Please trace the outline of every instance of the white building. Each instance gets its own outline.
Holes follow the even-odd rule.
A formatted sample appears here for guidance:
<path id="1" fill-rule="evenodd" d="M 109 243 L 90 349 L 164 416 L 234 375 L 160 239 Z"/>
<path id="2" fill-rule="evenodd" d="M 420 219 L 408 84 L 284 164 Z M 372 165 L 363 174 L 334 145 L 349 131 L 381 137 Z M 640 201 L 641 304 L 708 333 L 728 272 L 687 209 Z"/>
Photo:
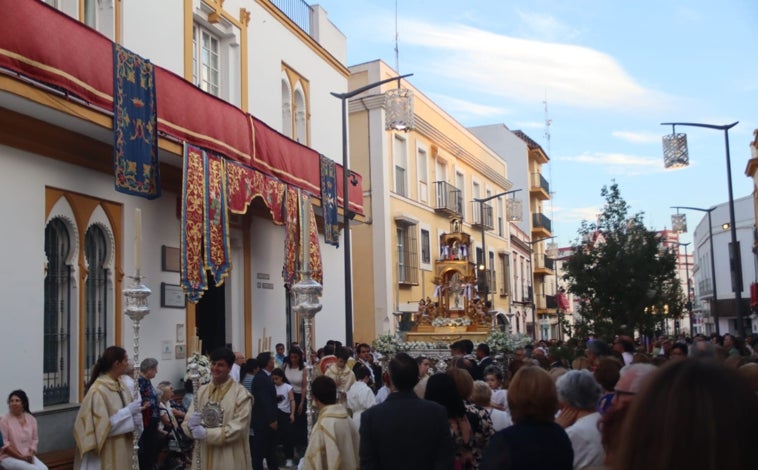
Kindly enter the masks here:
<path id="1" fill-rule="evenodd" d="M 91 366 L 106 346 L 117 343 L 132 353 L 132 323 L 124 316 L 122 292 L 136 268 L 137 209 L 141 209 L 141 273 L 152 294 L 149 300 L 151 312 L 142 322 L 139 356 L 159 359 L 158 380 L 170 380 L 180 389 L 188 350 L 196 331 L 207 350 L 226 345 L 253 357 L 264 344 L 302 340 L 282 274 L 288 252 L 285 203 L 291 189 L 311 192 L 315 206 L 320 206 L 319 152 L 332 157 L 341 154 L 340 103 L 328 93 L 347 91 L 344 36 L 328 21 L 325 10 L 299 3 L 302 15 L 281 11 L 271 2 L 205 0 L 104 2 L 61 0 L 13 2 L 0 20 L 0 213 L 6 223 L 0 257 L 9 269 L 1 290 L 5 328 L 0 346 L 0 368 L 9 372 L 0 386 L 0 397 L 17 388 L 25 389 L 40 423 L 40 451 L 74 447 L 70 430 Z M 186 281 L 181 265 L 183 191 L 194 188 L 184 174 L 182 140 L 218 153 L 228 165 L 240 163 L 264 183 L 271 192 L 251 193 L 237 213 L 229 209 L 228 258 L 231 268 L 220 287 L 211 280 L 199 303 L 186 305 L 179 285 Z M 156 65 L 157 141 L 161 196 L 150 200 L 114 190 L 113 40 Z M 343 253 L 318 235 L 324 287 L 323 310 L 315 320 L 315 344 L 345 337 Z M 351 208 L 362 217 L 360 177 L 350 192 Z"/>
<path id="2" fill-rule="evenodd" d="M 696 318 L 695 327 L 697 332 L 707 334 L 717 332 L 721 334 L 730 333 L 734 335 L 740 334 L 737 323 L 737 310 L 730 266 L 729 246 L 731 239 L 729 208 L 728 201 L 715 206 L 711 214 L 712 227 L 708 227 L 708 214 L 703 214 L 693 233 L 693 243 L 695 247 L 694 270 L 690 273 L 694 277 L 695 303 L 693 308 Z M 758 321 L 751 321 L 750 300 L 750 286 L 757 281 L 756 276 L 755 258 L 752 252 L 755 224 L 753 201 L 752 195 L 733 200 L 737 233 L 737 240 L 740 246 L 740 259 L 742 271 L 741 297 L 742 301 L 742 311 L 746 333 L 758 333 Z M 715 283 L 711 268 L 711 235 L 713 240 Z M 713 304 L 714 294 L 716 299 L 716 306 L 714 311 Z"/>

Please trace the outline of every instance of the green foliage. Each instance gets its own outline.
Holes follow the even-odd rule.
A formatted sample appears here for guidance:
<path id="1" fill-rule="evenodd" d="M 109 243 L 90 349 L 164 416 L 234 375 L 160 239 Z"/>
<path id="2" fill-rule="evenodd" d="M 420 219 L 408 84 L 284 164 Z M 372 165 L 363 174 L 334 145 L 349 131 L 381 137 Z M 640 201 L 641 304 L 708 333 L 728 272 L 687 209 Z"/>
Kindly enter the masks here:
<path id="1" fill-rule="evenodd" d="M 676 252 L 663 248 L 659 234 L 644 227 L 642 212 L 628 217 L 629 206 L 622 198 L 617 184 L 613 182 L 611 186 L 602 188 L 601 195 L 605 200 L 604 208 L 596 223 L 584 221 L 578 231 L 579 239 L 574 246 L 572 255 L 565 264 L 566 273 L 563 278 L 568 282 L 568 290 L 580 300 L 578 314 L 582 317 L 576 320 L 574 335 L 584 337 L 592 334 L 598 337 L 609 339 L 618 334 L 652 333 L 659 328 L 666 315 L 680 316 L 684 307 L 684 295 L 676 273 Z"/>

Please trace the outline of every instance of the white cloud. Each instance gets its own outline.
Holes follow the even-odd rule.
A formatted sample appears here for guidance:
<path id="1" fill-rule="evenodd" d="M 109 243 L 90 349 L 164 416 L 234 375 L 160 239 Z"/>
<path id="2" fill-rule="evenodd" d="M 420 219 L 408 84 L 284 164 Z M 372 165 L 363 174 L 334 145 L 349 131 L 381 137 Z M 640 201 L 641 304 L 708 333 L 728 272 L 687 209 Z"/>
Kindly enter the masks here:
<path id="1" fill-rule="evenodd" d="M 593 152 L 574 156 L 564 156 L 558 157 L 558 160 L 591 165 L 603 165 L 609 174 L 616 175 L 636 176 L 654 173 L 660 173 L 665 171 L 663 164 L 661 159 L 620 153 Z"/>
<path id="2" fill-rule="evenodd" d="M 587 108 L 604 108 L 623 109 L 658 108 L 666 105 L 666 99 L 658 93 L 640 85 L 608 54 L 585 47 L 511 37 L 459 24 L 432 24 L 421 21 L 408 21 L 402 29 L 409 31 L 404 37 L 404 42 L 425 48 L 424 61 L 431 74 L 446 78 L 457 83 L 459 88 L 475 90 L 521 102 L 542 102 L 547 92 L 552 102 Z"/>
<path id="3" fill-rule="evenodd" d="M 650 132 L 617 131 L 612 132 L 613 137 L 630 142 L 635 143 L 661 143 L 661 134 L 657 134 Z"/>
<path id="4" fill-rule="evenodd" d="M 601 212 L 601 208 L 597 206 L 588 206 L 584 207 L 562 208 L 555 217 L 557 221 L 568 222 L 575 224 L 582 221 L 595 222 L 599 213 Z"/>
<path id="5" fill-rule="evenodd" d="M 464 120 L 469 117 L 484 117 L 486 118 L 499 117 L 510 113 L 510 111 L 504 108 L 476 103 L 471 101 L 442 94 L 433 94 L 434 102 L 448 113 L 460 120 Z"/>
<path id="6" fill-rule="evenodd" d="M 529 35 L 546 39 L 557 40 L 568 40 L 573 39 L 579 36 L 579 31 L 558 20 L 554 16 L 533 12 L 527 12 L 517 8 L 517 15 L 522 25 L 526 27 Z"/>

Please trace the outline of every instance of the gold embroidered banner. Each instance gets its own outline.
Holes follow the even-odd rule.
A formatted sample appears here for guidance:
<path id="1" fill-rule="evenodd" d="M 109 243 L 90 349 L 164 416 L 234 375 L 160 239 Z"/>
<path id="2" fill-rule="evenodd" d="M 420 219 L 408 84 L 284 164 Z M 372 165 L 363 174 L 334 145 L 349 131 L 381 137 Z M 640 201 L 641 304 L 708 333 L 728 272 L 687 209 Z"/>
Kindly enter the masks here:
<path id="1" fill-rule="evenodd" d="M 310 195 L 305 195 L 304 203 L 308 202 L 309 212 L 308 210 L 309 218 L 309 256 L 311 276 L 312 278 L 323 285 L 323 274 L 322 261 L 319 242 L 319 236 L 316 221 L 315 213 L 312 204 L 310 204 Z"/>
<path id="2" fill-rule="evenodd" d="M 205 258 L 205 267 L 211 271 L 214 278 L 216 286 L 220 286 L 231 269 L 229 251 L 229 232 L 227 206 L 227 195 L 226 186 L 227 182 L 225 161 L 223 157 L 204 151 L 204 163 L 207 187 L 206 194 L 206 209 Z"/>
<path id="3" fill-rule="evenodd" d="M 284 282 L 290 286 L 294 285 L 298 277 L 299 257 L 300 259 L 299 240 L 300 236 L 299 221 L 298 190 L 292 187 L 288 187 L 286 193 L 286 202 L 284 206 L 285 218 L 285 233 L 284 256 L 284 262 L 282 274 Z"/>
<path id="4" fill-rule="evenodd" d="M 190 302 L 197 302 L 207 288 L 207 281 L 202 253 L 205 228 L 205 212 L 204 208 L 206 200 L 204 193 L 206 189 L 205 174 L 203 160 L 203 150 L 185 143 L 184 151 L 180 246 L 181 250 L 181 278 L 180 282 Z"/>

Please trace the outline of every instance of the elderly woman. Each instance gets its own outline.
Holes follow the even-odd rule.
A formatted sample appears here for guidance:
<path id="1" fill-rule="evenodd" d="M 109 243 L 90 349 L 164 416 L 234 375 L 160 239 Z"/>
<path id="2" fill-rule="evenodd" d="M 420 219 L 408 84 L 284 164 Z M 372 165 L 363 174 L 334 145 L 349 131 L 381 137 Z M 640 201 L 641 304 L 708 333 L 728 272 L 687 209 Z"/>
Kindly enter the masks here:
<path id="1" fill-rule="evenodd" d="M 150 381 L 157 375 L 158 367 L 158 361 L 153 358 L 145 358 L 140 365 L 140 373 L 138 379 L 139 389 L 143 405 L 143 413 L 142 411 L 144 430 L 139 441 L 139 458 L 140 468 L 151 469 L 156 463 L 159 451 L 164 440 L 160 431 L 159 426 L 161 422 L 160 417 L 158 393 Z"/>
<path id="2" fill-rule="evenodd" d="M 495 433 L 485 450 L 480 466 L 480 470 L 511 469 L 536 469 L 569 470 L 573 469 L 573 453 L 571 442 L 562 427 L 554 422 L 554 417 L 559 408 L 555 384 L 546 371 L 536 366 L 524 366 L 516 372 L 509 387 L 508 403 L 514 425 Z"/>
<path id="3" fill-rule="evenodd" d="M 473 385 L 473 391 L 471 397 L 471 402 L 475 405 L 482 407 L 487 411 L 491 418 L 494 431 L 499 431 L 513 424 L 509 412 L 498 409 L 494 407 L 492 397 L 493 391 L 487 383 L 483 381 L 475 381 Z"/>
<path id="4" fill-rule="evenodd" d="M 37 451 L 38 440 L 36 419 L 30 414 L 28 397 L 22 389 L 11 392 L 8 398 L 9 413 L 0 419 L 0 429 L 4 446 L 3 451 L 0 455 L 0 468 L 7 470 L 47 470 L 47 468 L 35 455 Z"/>
<path id="5" fill-rule="evenodd" d="M 571 442 L 574 454 L 573 468 L 577 470 L 589 465 L 599 465 L 603 463 L 605 456 L 598 427 L 598 422 L 601 416 L 597 409 L 598 402 L 602 393 L 602 388 L 596 381 L 592 373 L 586 370 L 571 370 L 557 379 L 556 386 L 559 403 L 561 410 L 556 422 L 564 428 Z"/>

